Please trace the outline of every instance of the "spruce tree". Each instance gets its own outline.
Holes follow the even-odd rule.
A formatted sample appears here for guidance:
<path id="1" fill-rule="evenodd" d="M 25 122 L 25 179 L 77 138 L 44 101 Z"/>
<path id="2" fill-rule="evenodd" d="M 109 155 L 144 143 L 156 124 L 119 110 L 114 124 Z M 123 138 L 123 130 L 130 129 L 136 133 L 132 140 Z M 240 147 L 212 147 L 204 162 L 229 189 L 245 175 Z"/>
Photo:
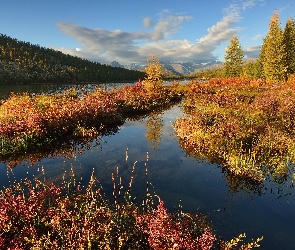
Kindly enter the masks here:
<path id="1" fill-rule="evenodd" d="M 286 68 L 284 64 L 285 52 L 285 47 L 283 41 L 283 32 L 279 25 L 280 25 L 280 21 L 278 13 L 275 11 L 270 21 L 268 33 L 264 41 L 262 48 L 262 63 L 265 77 L 266 81 L 278 81 L 282 80 L 285 76 Z"/>
<path id="2" fill-rule="evenodd" d="M 264 41 L 263 44 L 260 49 L 260 53 L 255 63 L 256 75 L 257 78 L 261 78 L 265 79 L 264 69 L 263 67 L 264 51 Z M 265 42 L 265 39 L 264 40 Z"/>
<path id="3" fill-rule="evenodd" d="M 230 44 L 226 49 L 225 59 L 224 68 L 224 76 L 227 77 L 234 77 L 239 76 L 242 74 L 242 70 L 244 53 L 240 44 L 237 36 L 235 35 L 234 35 L 230 42 Z"/>
<path id="4" fill-rule="evenodd" d="M 295 73 L 295 23 L 293 19 L 292 18 L 288 18 L 284 31 L 283 36 L 283 42 L 285 51 L 284 56 L 284 66 L 286 67 L 286 71 L 284 76 L 286 80 L 290 75 Z"/>

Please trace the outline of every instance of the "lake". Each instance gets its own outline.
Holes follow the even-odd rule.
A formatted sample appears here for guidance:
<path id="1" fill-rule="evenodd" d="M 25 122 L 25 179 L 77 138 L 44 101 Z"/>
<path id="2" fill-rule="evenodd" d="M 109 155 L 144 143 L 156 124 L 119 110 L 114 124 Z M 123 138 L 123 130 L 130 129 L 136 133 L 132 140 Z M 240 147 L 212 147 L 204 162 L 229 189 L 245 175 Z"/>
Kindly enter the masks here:
<path id="1" fill-rule="evenodd" d="M 93 168 L 96 176 L 101 182 L 106 194 L 110 194 L 112 190 L 111 176 L 118 166 L 119 174 L 127 184 L 130 178 L 132 165 L 136 162 L 134 177 L 133 195 L 138 195 L 139 203 L 146 187 L 146 179 L 150 182 L 149 188 L 150 192 L 154 192 L 161 197 L 171 211 L 177 208 L 180 201 L 184 212 L 194 212 L 209 213 L 209 219 L 217 233 L 227 240 L 241 233 L 247 233 L 246 241 L 263 235 L 264 239 L 261 243 L 261 249 L 294 249 L 295 241 L 295 202 L 293 176 L 284 183 L 275 183 L 269 180 L 265 181 L 262 186 L 253 186 L 248 183 L 241 183 L 238 189 L 235 180 L 226 174 L 219 165 L 210 163 L 205 159 L 196 159 L 188 155 L 180 146 L 172 126 L 173 121 L 184 114 L 180 103 L 167 110 L 153 114 L 147 117 L 129 120 L 114 130 L 113 134 L 101 137 L 91 141 L 86 145 L 76 145 L 72 147 L 70 152 L 64 148 L 58 148 L 49 155 L 43 154 L 39 162 L 21 161 L 11 171 L 6 167 L 13 162 L 0 162 L 0 179 L 2 186 L 7 186 L 9 181 L 14 179 L 18 180 L 26 176 L 30 178 L 41 175 L 40 167 L 44 166 L 46 180 L 59 183 L 65 170 L 68 174 L 71 164 L 77 176 L 82 175 L 83 185 L 87 184 Z M 39 93 L 60 91 L 60 86 L 52 85 L 24 85 L 20 86 L 9 86 L 9 90 L 14 92 L 31 91 Z M 0 85 L 0 94 L 4 93 L 3 86 Z M 148 169 L 148 175 L 145 174 L 145 162 Z M 126 164 L 126 152 L 128 148 L 128 160 Z M 82 86 L 86 89 L 96 87 Z M 112 87 L 121 85 L 116 83 Z M 149 158 L 146 162 L 147 154 Z"/>

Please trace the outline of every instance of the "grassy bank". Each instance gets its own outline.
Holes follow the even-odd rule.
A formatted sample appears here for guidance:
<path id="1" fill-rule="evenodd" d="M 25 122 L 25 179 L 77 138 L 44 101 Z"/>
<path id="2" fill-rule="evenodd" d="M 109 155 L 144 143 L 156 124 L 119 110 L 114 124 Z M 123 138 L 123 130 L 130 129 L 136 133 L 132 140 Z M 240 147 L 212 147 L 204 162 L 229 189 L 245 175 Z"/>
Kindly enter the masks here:
<path id="1" fill-rule="evenodd" d="M 206 82 L 200 83 L 196 81 L 191 82 L 183 104 L 187 115 L 179 119 L 174 123 L 174 127 L 181 141 L 181 145 L 186 149 L 189 154 L 207 158 L 222 165 L 231 174 L 257 182 L 261 182 L 270 175 L 277 181 L 282 181 L 294 171 L 291 165 L 295 160 L 295 132 L 294 128 L 295 108 L 295 81 L 290 81 L 286 83 L 267 83 L 261 80 L 253 80 L 241 78 L 230 78 L 226 79 L 212 79 Z"/>
<path id="2" fill-rule="evenodd" d="M 98 135 L 107 125 L 122 124 L 128 115 L 133 115 L 139 113 L 149 112 L 175 101 L 180 100 L 183 93 L 179 84 L 175 84 L 171 86 L 163 86 L 160 91 L 154 93 L 148 92 L 140 82 L 134 86 L 125 87 L 115 90 L 109 92 L 101 89 L 98 89 L 92 93 L 87 93 L 82 96 L 78 96 L 75 89 L 69 89 L 62 94 L 48 95 L 38 95 L 34 96 L 27 94 L 16 95 L 12 94 L 9 98 L 1 102 L 0 111 L 0 156 L 5 157 L 19 153 L 24 154 L 34 149 L 47 146 L 56 141 L 76 138 L 80 138 Z"/>

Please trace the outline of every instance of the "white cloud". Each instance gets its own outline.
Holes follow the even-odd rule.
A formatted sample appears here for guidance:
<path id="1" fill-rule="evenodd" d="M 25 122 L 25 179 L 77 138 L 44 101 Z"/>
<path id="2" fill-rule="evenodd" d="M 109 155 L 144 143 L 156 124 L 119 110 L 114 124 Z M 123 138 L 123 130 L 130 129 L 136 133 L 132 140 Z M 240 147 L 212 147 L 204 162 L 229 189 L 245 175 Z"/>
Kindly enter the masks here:
<path id="1" fill-rule="evenodd" d="M 253 37 L 252 38 L 253 42 L 254 41 L 258 40 L 261 36 L 261 34 L 259 34 Z"/>
<path id="2" fill-rule="evenodd" d="M 192 19 L 192 17 L 183 15 L 171 15 L 168 10 L 164 10 L 159 16 L 159 21 L 154 23 L 151 18 L 147 17 L 143 19 L 143 25 L 151 30 L 148 32 L 139 31 L 133 32 L 128 32 L 120 30 L 115 30 L 111 31 L 100 28 L 93 29 L 73 24 L 60 22 L 56 24 L 62 33 L 72 37 L 81 44 L 81 49 L 59 49 L 63 52 L 92 60 L 96 60 L 103 63 L 109 63 L 115 60 L 123 64 L 136 63 L 145 63 L 150 54 L 154 53 L 164 61 L 187 62 L 195 62 L 202 63 L 218 59 L 213 53 L 215 49 L 223 43 L 229 41 L 235 33 L 239 32 L 239 28 L 235 27 L 241 18 L 241 12 L 243 8 L 253 6 L 255 1 L 249 0 L 243 2 L 237 1 L 224 10 L 225 14 L 221 20 L 207 29 L 207 34 L 193 43 L 185 39 L 179 40 L 168 39 L 181 28 L 181 24 Z"/>
<path id="3" fill-rule="evenodd" d="M 251 8 L 257 5 L 258 4 L 264 4 L 265 2 L 265 0 L 235 0 L 235 3 L 240 4 L 240 6 L 242 10 L 247 10 L 245 9 Z"/>
<path id="4" fill-rule="evenodd" d="M 261 46 L 259 45 L 255 46 L 252 46 L 248 47 L 244 50 L 244 54 L 249 58 L 258 58 L 258 57 L 260 53 Z"/>
<path id="5" fill-rule="evenodd" d="M 148 17 L 147 17 L 143 19 L 143 25 L 146 27 L 150 27 L 154 24 L 152 24 L 152 19 Z"/>
<path id="6" fill-rule="evenodd" d="M 191 19 L 189 16 L 168 16 L 166 17 L 162 17 L 160 21 L 154 25 L 153 29 L 150 33 L 142 32 L 127 32 L 120 30 L 116 30 L 110 31 L 99 28 L 92 29 L 82 26 L 60 22 L 56 23 L 61 32 L 72 37 L 81 44 L 82 49 L 80 51 L 68 49 L 59 49 L 66 53 L 84 57 L 85 58 L 93 59 L 104 62 L 110 62 L 114 60 L 124 63 L 129 63 L 134 62 L 143 63 L 152 52 L 161 57 L 165 55 L 166 51 L 169 54 L 165 48 L 164 42 L 158 42 L 177 32 L 180 27 L 180 24 Z M 145 26 L 152 26 L 152 20 L 146 17 L 143 21 Z M 150 47 L 155 49 L 148 52 L 142 55 L 142 51 L 146 51 Z M 142 46 L 137 46 L 137 41 L 146 44 Z"/>
<path id="7" fill-rule="evenodd" d="M 255 0 L 247 0 L 249 1 L 244 1 L 242 4 L 242 8 L 245 10 L 246 9 L 254 6 L 255 4 Z"/>
<path id="8" fill-rule="evenodd" d="M 158 41 L 159 40 L 166 38 L 175 33 L 176 33 L 180 26 L 180 24 L 186 21 L 188 21 L 192 19 L 192 17 L 186 16 L 168 16 L 164 18 L 163 18 L 155 25 L 154 30 L 152 33 L 152 40 Z"/>

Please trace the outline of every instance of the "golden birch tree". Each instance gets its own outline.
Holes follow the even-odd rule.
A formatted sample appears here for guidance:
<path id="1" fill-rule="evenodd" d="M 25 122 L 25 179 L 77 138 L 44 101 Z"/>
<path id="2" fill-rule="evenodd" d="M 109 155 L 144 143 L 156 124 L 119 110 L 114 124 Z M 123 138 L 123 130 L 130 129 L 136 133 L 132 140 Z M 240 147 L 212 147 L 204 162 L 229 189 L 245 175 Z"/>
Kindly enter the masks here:
<path id="1" fill-rule="evenodd" d="M 149 92 L 159 93 L 163 85 L 163 69 L 161 64 L 159 58 L 155 58 L 154 54 L 152 54 L 151 58 L 147 60 L 146 72 L 146 76 L 144 80 L 144 84 L 146 88 Z"/>

